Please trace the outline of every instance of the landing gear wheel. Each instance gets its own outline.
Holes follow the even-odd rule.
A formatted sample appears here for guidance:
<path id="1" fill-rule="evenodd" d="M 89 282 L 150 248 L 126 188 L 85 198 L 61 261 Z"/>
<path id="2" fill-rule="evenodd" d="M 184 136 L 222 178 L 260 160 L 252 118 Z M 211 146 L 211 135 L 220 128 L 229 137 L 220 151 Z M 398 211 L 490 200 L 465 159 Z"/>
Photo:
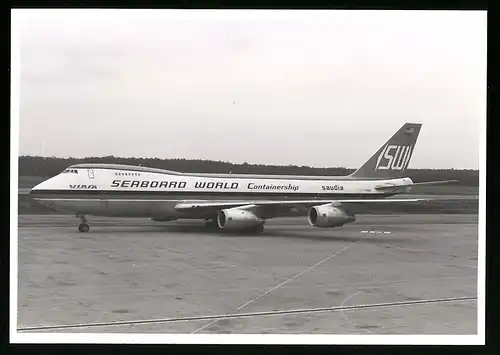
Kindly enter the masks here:
<path id="1" fill-rule="evenodd" d="M 76 217 L 80 219 L 81 223 L 78 226 L 78 231 L 81 232 L 85 233 L 89 231 L 90 228 L 84 214 L 77 214 Z"/>
<path id="2" fill-rule="evenodd" d="M 88 232 L 90 228 L 88 224 L 84 223 L 80 223 L 82 224 L 79 224 L 78 229 L 79 232 L 83 232 L 84 233 Z"/>
<path id="3" fill-rule="evenodd" d="M 216 229 L 218 228 L 218 224 L 217 221 L 213 220 L 207 220 L 205 223 L 205 227 L 209 229 Z"/>
<path id="4" fill-rule="evenodd" d="M 258 234 L 263 232 L 264 230 L 264 225 L 259 225 L 259 226 L 254 228 L 248 229 L 248 232 L 254 234 Z"/>

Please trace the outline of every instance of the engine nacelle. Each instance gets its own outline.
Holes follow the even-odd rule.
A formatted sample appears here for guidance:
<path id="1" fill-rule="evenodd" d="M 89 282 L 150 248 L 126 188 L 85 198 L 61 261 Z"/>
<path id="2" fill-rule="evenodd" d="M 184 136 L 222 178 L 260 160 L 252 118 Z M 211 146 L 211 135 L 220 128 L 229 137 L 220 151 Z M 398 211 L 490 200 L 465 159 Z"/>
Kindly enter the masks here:
<path id="1" fill-rule="evenodd" d="M 353 214 L 348 213 L 337 207 L 327 206 L 314 206 L 309 209 L 308 214 L 308 220 L 311 225 L 315 227 L 322 228 L 326 228 L 339 227 L 345 224 L 354 222 L 356 218 Z"/>
<path id="2" fill-rule="evenodd" d="M 263 224 L 265 221 L 254 214 L 248 211 L 240 209 L 228 209 L 219 211 L 217 219 L 218 226 L 222 229 L 237 230 L 241 230 L 256 227 Z"/>

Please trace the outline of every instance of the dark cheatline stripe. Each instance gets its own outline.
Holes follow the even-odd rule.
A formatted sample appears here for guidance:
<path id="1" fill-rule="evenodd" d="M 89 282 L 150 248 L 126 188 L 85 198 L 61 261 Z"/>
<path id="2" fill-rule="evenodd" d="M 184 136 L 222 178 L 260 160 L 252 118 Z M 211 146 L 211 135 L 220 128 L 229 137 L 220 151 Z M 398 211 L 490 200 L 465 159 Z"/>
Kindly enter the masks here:
<path id="1" fill-rule="evenodd" d="M 128 191 L 106 190 L 32 190 L 30 195 L 36 198 L 74 198 L 127 199 L 203 199 L 224 199 L 229 197 L 233 199 L 246 199 L 250 198 L 267 199 L 343 199 L 356 198 L 371 199 L 388 197 L 394 195 L 394 193 L 361 194 L 347 193 L 326 194 L 304 193 L 296 193 L 290 194 L 274 192 L 265 193 L 259 192 L 216 192 L 208 191 L 204 192 L 200 191 Z"/>

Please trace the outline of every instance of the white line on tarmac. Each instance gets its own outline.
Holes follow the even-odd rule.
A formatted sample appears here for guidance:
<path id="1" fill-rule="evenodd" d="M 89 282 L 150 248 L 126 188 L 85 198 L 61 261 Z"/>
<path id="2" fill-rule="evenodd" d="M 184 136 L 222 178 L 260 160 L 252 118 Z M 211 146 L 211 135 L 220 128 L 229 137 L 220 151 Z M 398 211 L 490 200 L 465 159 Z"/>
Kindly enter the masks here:
<path id="1" fill-rule="evenodd" d="M 218 320 L 222 319 L 241 318 L 245 317 L 264 316 L 282 315 L 291 314 L 302 314 L 322 312 L 357 311 L 357 310 L 382 308 L 404 306 L 408 306 L 422 304 L 432 304 L 452 302 L 477 300 L 477 296 L 460 297 L 405 301 L 381 303 L 346 306 L 342 306 L 290 310 L 274 311 L 266 311 L 246 313 L 238 313 L 218 315 L 198 316 L 158 319 L 137 320 L 112 322 L 90 323 L 86 323 L 62 325 L 34 326 L 28 327 L 21 327 L 16 330 L 21 331 L 33 331 L 75 328 L 81 328 L 109 326 L 131 325 L 138 324 L 138 325 L 156 323 L 168 323 L 186 321 L 193 321 L 214 319 Z"/>
<path id="2" fill-rule="evenodd" d="M 355 245 L 358 241 L 362 239 L 362 237 L 354 242 L 348 245 L 339 251 L 327 257 L 315 264 L 295 275 L 289 278 L 281 283 L 258 296 L 254 298 L 237 308 L 236 311 L 238 311 L 254 302 L 259 299 L 272 292 L 289 282 L 297 278 L 320 265 L 343 252 L 348 249 Z M 198 331 L 202 330 L 215 323 L 219 321 L 217 319 L 191 332 L 191 334 L 197 333 Z"/>
<path id="3" fill-rule="evenodd" d="M 351 299 L 360 294 L 364 292 L 365 291 L 358 291 L 345 298 L 340 304 L 340 307 L 344 307 L 346 302 Z M 357 326 L 349 319 L 349 317 L 345 314 L 343 308 L 342 310 L 341 308 L 340 313 L 345 320 L 354 328 Z M 363 329 L 367 332 L 371 332 L 366 329 Z"/>
<path id="4" fill-rule="evenodd" d="M 359 232 L 365 234 L 367 233 L 374 234 L 391 234 L 391 232 L 389 231 L 373 231 L 363 230 Z"/>

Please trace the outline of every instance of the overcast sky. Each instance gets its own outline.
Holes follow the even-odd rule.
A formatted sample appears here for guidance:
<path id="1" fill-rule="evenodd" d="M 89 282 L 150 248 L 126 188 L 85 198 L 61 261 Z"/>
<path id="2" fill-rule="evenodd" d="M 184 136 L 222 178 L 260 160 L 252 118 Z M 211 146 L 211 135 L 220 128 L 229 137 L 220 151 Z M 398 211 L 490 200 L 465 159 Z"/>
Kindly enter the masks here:
<path id="1" fill-rule="evenodd" d="M 486 116 L 486 13 L 482 12 L 292 11 L 50 10 L 17 10 L 12 22 L 19 30 L 21 55 L 20 112 L 20 154 L 55 156 L 121 156 L 206 159 L 268 164 L 359 167 L 406 121 L 421 122 L 423 126 L 410 168 L 478 168 L 480 123 Z"/>

